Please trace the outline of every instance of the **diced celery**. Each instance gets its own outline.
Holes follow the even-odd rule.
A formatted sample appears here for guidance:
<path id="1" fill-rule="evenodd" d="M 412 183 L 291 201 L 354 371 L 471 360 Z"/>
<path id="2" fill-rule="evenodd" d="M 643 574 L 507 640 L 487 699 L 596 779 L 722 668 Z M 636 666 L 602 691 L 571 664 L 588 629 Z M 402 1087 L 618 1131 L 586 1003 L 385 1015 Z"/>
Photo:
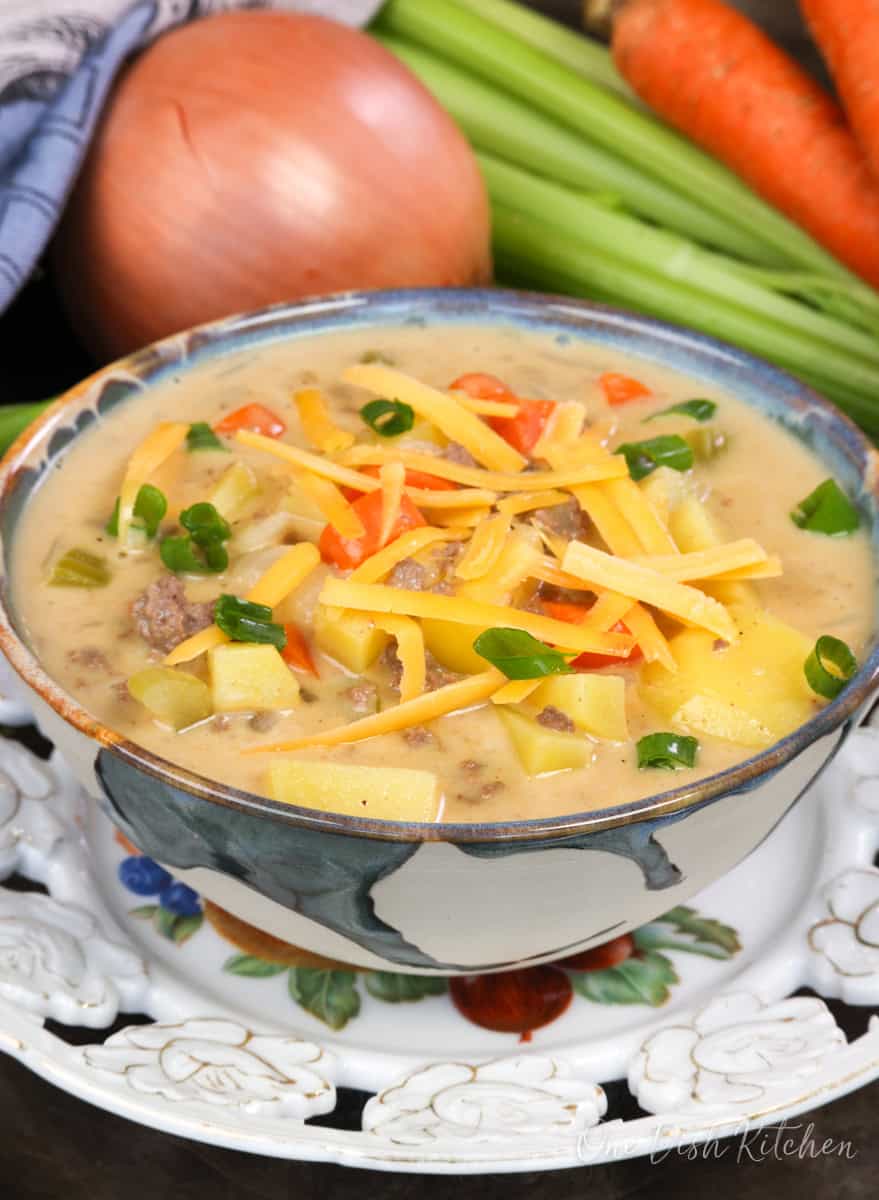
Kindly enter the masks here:
<path id="1" fill-rule="evenodd" d="M 78 547 L 74 547 L 63 554 L 54 564 L 48 581 L 51 586 L 96 588 L 105 586 L 110 583 L 111 573 L 104 557 Z"/>

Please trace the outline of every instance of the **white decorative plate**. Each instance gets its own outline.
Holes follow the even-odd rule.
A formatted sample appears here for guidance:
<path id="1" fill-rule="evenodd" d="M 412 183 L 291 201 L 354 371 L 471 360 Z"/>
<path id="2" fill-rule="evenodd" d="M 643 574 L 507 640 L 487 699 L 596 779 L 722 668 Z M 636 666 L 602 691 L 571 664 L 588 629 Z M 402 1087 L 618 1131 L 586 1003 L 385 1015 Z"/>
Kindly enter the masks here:
<path id="1" fill-rule="evenodd" d="M 561 964 L 454 982 L 362 971 L 317 959 L 234 920 L 122 844 L 107 820 L 86 800 L 57 754 L 46 764 L 13 741 L 0 741 L 0 900 L 0 1048 L 71 1094 L 136 1121 L 213 1144 L 282 1157 L 422 1172 L 495 1172 L 571 1166 L 645 1154 L 780 1122 L 879 1077 L 879 1020 L 871 1015 L 867 1032 L 849 1044 L 821 996 L 879 1008 L 879 732 L 859 730 L 816 788 L 794 808 L 762 847 L 688 905 L 620 940 Z M 332 1127 L 338 1087 L 367 1092 L 359 1130 Z M 629 1120 L 615 1117 L 602 1083 L 627 1078 Z M 65 1039 L 64 1025 L 94 1029 L 93 1045 Z M 0 723 L 22 720 L 21 711 L 0 706 Z M 806 987 L 820 995 L 791 995 Z"/>

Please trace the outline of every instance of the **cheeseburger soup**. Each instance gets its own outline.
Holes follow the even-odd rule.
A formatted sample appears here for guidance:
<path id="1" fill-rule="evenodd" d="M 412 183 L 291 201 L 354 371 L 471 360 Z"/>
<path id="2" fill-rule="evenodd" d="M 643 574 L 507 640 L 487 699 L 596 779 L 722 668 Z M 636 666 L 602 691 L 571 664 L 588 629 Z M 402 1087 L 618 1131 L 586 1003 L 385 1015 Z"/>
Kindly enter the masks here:
<path id="1" fill-rule="evenodd" d="M 151 385 L 80 436 L 43 482 L 22 521 L 14 552 L 15 602 L 26 637 L 46 670 L 103 723 L 163 758 L 217 781 L 282 801 L 367 816 L 424 821 L 508 821 L 615 806 L 719 771 L 766 748 L 806 721 L 838 691 L 864 654 L 874 617 L 869 543 L 851 503 L 815 456 L 769 420 L 711 385 L 614 351 L 494 328 L 336 333 L 227 355 Z"/>

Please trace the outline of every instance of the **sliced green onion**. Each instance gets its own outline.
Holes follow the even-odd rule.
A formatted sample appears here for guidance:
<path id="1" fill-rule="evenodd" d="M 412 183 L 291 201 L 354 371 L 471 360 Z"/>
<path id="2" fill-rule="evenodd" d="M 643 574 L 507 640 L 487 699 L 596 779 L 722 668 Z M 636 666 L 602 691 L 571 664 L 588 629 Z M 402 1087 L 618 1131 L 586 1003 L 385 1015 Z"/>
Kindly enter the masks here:
<path id="1" fill-rule="evenodd" d="M 689 431 L 684 435 L 684 439 L 693 451 L 694 457 L 697 462 L 709 462 L 716 458 L 728 449 L 731 440 L 728 435 L 712 426 L 703 426 Z"/>
<path id="2" fill-rule="evenodd" d="M 160 556 L 164 565 L 173 572 L 200 574 L 222 573 L 228 565 L 228 554 L 224 546 L 219 542 L 211 543 L 201 548 L 201 555 L 197 554 L 192 538 L 188 536 L 173 536 L 163 539 L 160 545 Z"/>
<path id="3" fill-rule="evenodd" d="M 676 435 L 666 435 L 636 443 L 625 443 L 618 447 L 615 453 L 625 456 L 631 478 L 635 481 L 641 480 L 661 465 L 679 471 L 686 471 L 692 467 L 694 459 L 693 450 L 684 439 Z"/>
<path id="4" fill-rule="evenodd" d="M 644 736 L 637 743 L 638 769 L 646 768 L 672 770 L 684 768 L 692 768 L 695 764 L 700 744 L 696 738 L 669 732 L 661 732 Z"/>
<path id="5" fill-rule="evenodd" d="M 814 648 L 804 664 L 804 672 L 809 685 L 815 693 L 827 699 L 833 699 L 840 693 L 859 668 L 857 659 L 846 643 L 834 637 L 825 635 L 818 639 Z"/>
<path id="6" fill-rule="evenodd" d="M 493 628 L 484 631 L 473 642 L 473 649 L 510 679 L 530 679 L 559 674 L 573 673 L 563 653 L 541 642 L 525 631 L 508 628 Z"/>
<path id="7" fill-rule="evenodd" d="M 847 536 L 858 530 L 860 523 L 858 512 L 834 479 L 828 478 L 798 504 L 790 514 L 791 519 L 799 528 L 832 536 Z"/>
<path id="8" fill-rule="evenodd" d="M 233 641 L 270 644 L 281 650 L 286 644 L 287 638 L 283 626 L 272 621 L 272 609 L 268 606 L 248 601 L 230 594 L 223 594 L 218 599 L 215 607 L 214 620 L 218 627 Z"/>
<path id="9" fill-rule="evenodd" d="M 199 502 L 184 510 L 180 516 L 180 523 L 191 535 L 194 542 L 200 546 L 207 546 L 213 542 L 227 540 L 231 535 L 231 527 L 211 502 Z"/>
<path id="10" fill-rule="evenodd" d="M 398 400 L 378 399 L 369 402 L 360 409 L 360 414 L 365 423 L 376 433 L 383 437 L 394 437 L 411 430 L 414 423 L 414 411 L 411 406 Z"/>
<path id="11" fill-rule="evenodd" d="M 717 405 L 714 401 L 702 398 L 695 398 L 671 406 L 644 419 L 648 422 L 667 415 L 678 414 L 688 416 L 699 422 L 705 422 L 711 419 L 716 413 Z"/>
<path id="12" fill-rule="evenodd" d="M 207 422 L 198 422 L 191 424 L 186 439 L 187 447 L 190 452 L 206 450 L 220 450 L 225 452 L 226 449 L 211 427 Z"/>
<path id="13" fill-rule="evenodd" d="M 210 502 L 200 502 L 181 512 L 180 522 L 187 531 L 186 535 L 166 537 L 160 545 L 160 555 L 165 566 L 171 571 L 201 574 L 223 572 L 228 565 L 228 554 L 222 543 L 230 537 L 231 529 L 228 523 Z"/>
<path id="14" fill-rule="evenodd" d="M 138 492 L 133 509 L 134 520 L 132 526 L 143 530 L 148 538 L 154 538 L 167 511 L 167 500 L 161 490 L 150 484 L 143 484 Z M 105 527 L 107 534 L 118 538 L 119 499 L 117 496 L 113 512 Z"/>
<path id="15" fill-rule="evenodd" d="M 64 553 L 55 563 L 48 581 L 51 586 L 59 586 L 94 588 L 106 586 L 110 581 L 111 573 L 104 558 L 89 551 L 76 547 Z"/>

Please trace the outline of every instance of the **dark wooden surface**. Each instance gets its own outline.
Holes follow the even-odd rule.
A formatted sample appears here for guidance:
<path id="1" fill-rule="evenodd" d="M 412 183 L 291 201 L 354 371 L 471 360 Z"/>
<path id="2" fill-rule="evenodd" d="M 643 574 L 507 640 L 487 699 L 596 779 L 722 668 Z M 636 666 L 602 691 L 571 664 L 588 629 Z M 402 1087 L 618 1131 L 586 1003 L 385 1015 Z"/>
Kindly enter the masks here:
<path id="1" fill-rule="evenodd" d="M 332 1196 L 336 1200 L 363 1196 L 445 1198 L 453 1192 L 459 1198 L 527 1197 L 531 1200 L 614 1200 L 653 1194 L 712 1196 L 713 1200 L 755 1200 L 795 1193 L 802 1200 L 858 1200 L 876 1195 L 879 1188 L 879 1141 L 874 1133 L 879 1084 L 866 1088 L 800 1119 L 787 1133 L 797 1143 L 848 1145 L 851 1157 L 780 1155 L 766 1142 L 728 1140 L 690 1158 L 685 1151 L 655 1163 L 642 1159 L 557 1173 L 465 1178 L 392 1175 L 253 1157 L 193 1143 L 126 1122 L 71 1098 L 0 1054 L 0 1200 L 245 1200 Z M 33 281 L 13 308 L 0 319 L 0 402 L 28 400 L 51 395 L 88 372 L 90 364 L 63 322 L 48 278 Z M 804 42 L 792 24 L 793 0 L 741 0 L 741 6 L 766 20 L 775 32 L 794 37 L 793 45 L 802 53 Z M 578 0 L 534 0 L 534 6 L 573 23 L 579 8 Z M 864 1030 L 867 1015 L 861 1010 L 838 1011 L 850 1037 Z"/>

